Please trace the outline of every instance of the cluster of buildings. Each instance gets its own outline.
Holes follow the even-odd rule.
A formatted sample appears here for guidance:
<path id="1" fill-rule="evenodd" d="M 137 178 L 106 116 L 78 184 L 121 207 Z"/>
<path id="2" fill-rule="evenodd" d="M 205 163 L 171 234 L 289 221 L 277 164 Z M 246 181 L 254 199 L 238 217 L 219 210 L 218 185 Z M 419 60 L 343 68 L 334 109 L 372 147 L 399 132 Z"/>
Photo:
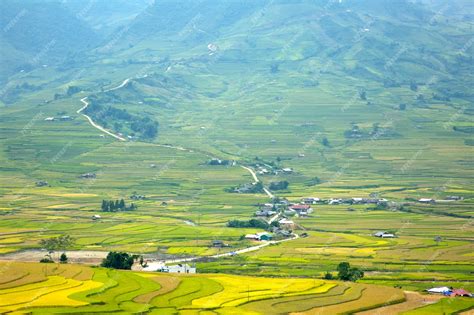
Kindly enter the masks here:
<path id="1" fill-rule="evenodd" d="M 255 215 L 259 217 L 270 217 L 278 213 L 282 213 L 287 216 L 301 216 L 303 217 L 308 215 L 314 211 L 310 204 L 300 203 L 293 203 L 295 204 L 289 203 L 285 198 L 276 203 L 266 203 L 260 206 L 259 210 L 255 211 Z"/>
<path id="2" fill-rule="evenodd" d="M 278 168 L 273 165 L 268 164 L 264 163 L 260 164 L 258 163 L 254 165 L 257 174 L 262 175 L 270 175 L 287 174 L 291 174 L 295 171 L 291 168 Z"/>
<path id="3" fill-rule="evenodd" d="M 66 115 L 64 115 L 57 118 L 55 117 L 47 117 L 43 120 L 48 121 L 68 121 L 73 120 L 73 117 Z"/>
<path id="4" fill-rule="evenodd" d="M 145 200 L 146 198 L 146 196 L 144 195 L 140 195 L 135 192 L 130 196 L 130 199 L 135 200 Z"/>
<path id="5" fill-rule="evenodd" d="M 436 288 L 427 289 L 426 291 L 431 294 L 441 294 L 446 296 L 457 297 L 455 296 L 468 297 L 473 297 L 472 293 L 471 293 L 464 289 L 455 289 L 451 287 L 434 287 Z"/>
<path id="6" fill-rule="evenodd" d="M 376 205 L 389 202 L 387 201 L 389 200 L 382 198 L 330 198 L 332 199 L 325 200 L 321 200 L 322 203 L 326 203 L 330 205 L 335 205 L 346 204 L 350 205 L 359 204 L 372 204 Z"/>
<path id="7" fill-rule="evenodd" d="M 421 198 L 417 200 L 419 203 L 430 204 L 435 204 L 436 202 L 436 200 L 432 198 Z M 440 201 L 462 201 L 464 198 L 460 196 L 448 196 L 443 200 L 437 200 Z"/>
<path id="8" fill-rule="evenodd" d="M 209 165 L 215 165 L 230 166 L 234 166 L 236 165 L 236 161 L 234 160 L 222 160 L 217 158 L 213 158 L 206 163 Z"/>

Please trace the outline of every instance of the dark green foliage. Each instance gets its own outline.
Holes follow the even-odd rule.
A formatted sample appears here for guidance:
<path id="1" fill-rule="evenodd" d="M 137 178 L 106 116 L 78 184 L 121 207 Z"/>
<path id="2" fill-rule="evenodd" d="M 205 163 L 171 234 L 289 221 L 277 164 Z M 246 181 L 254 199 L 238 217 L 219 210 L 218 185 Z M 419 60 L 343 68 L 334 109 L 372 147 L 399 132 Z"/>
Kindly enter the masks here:
<path id="1" fill-rule="evenodd" d="M 402 103 L 403 104 L 399 104 L 399 110 L 402 111 L 406 110 L 407 105 Z"/>
<path id="2" fill-rule="evenodd" d="M 325 136 L 322 140 L 322 145 L 328 147 L 330 147 L 330 145 L 329 141 Z"/>
<path id="3" fill-rule="evenodd" d="M 64 253 L 62 253 L 59 259 L 60 263 L 63 263 L 64 264 L 68 262 L 68 258 L 66 254 Z"/>
<path id="4" fill-rule="evenodd" d="M 230 160 L 222 160 L 216 159 L 213 159 L 209 160 L 207 164 L 209 165 L 213 165 L 213 166 L 217 165 L 221 165 L 226 166 L 231 164 L 233 162 Z"/>
<path id="5" fill-rule="evenodd" d="M 121 200 L 114 200 L 116 201 L 110 200 L 102 200 L 101 210 L 104 212 L 110 212 L 123 211 L 134 210 L 136 209 L 136 205 L 132 203 L 128 207 L 123 199 L 119 199 Z"/>
<path id="6" fill-rule="evenodd" d="M 319 177 L 315 177 L 313 178 L 306 183 L 307 186 L 313 186 L 318 185 L 322 183 L 322 181 Z"/>
<path id="7" fill-rule="evenodd" d="M 71 96 L 81 91 L 81 88 L 80 88 L 76 86 L 69 86 L 66 93 L 69 96 Z"/>
<path id="8" fill-rule="evenodd" d="M 274 221 L 269 225 L 272 227 L 280 227 L 280 223 L 278 221 Z"/>
<path id="9" fill-rule="evenodd" d="M 338 279 L 345 281 L 350 281 L 354 282 L 358 280 L 359 279 L 363 278 L 364 274 L 360 269 L 356 268 L 352 268 L 348 262 L 342 262 L 338 265 L 337 269 L 338 273 Z"/>
<path id="10" fill-rule="evenodd" d="M 109 252 L 106 258 L 102 260 L 101 266 L 104 267 L 108 268 L 119 269 L 130 270 L 132 266 L 134 261 L 134 257 L 126 253 L 122 252 Z"/>
<path id="11" fill-rule="evenodd" d="M 359 94 L 360 99 L 363 100 L 367 100 L 367 96 L 366 91 L 360 91 Z"/>
<path id="12" fill-rule="evenodd" d="M 333 273 L 327 272 L 326 273 L 324 276 L 324 279 L 329 280 L 333 280 L 334 278 L 335 277 L 331 274 Z"/>
<path id="13" fill-rule="evenodd" d="M 123 131 L 122 127 L 126 125 L 130 125 L 130 133 L 136 133 L 140 134 L 142 139 L 153 139 L 157 137 L 159 124 L 147 116 L 143 117 L 130 114 L 126 109 L 118 109 L 109 105 L 101 105 L 101 103 L 107 102 L 107 99 L 94 96 L 90 96 L 90 105 L 86 108 L 84 112 L 89 115 L 101 125 L 106 127 L 111 124 L 107 122 L 113 121 L 113 127 L 119 131 Z"/>
<path id="14" fill-rule="evenodd" d="M 264 221 L 257 219 L 251 219 L 248 221 L 232 220 L 227 223 L 228 228 L 229 227 L 236 228 L 254 228 L 267 229 L 269 228 L 269 224 Z"/>
<path id="15" fill-rule="evenodd" d="M 443 101 L 449 101 L 451 100 L 449 96 L 444 96 L 439 94 L 433 93 L 432 97 L 434 100 Z"/>
<path id="16" fill-rule="evenodd" d="M 226 189 L 225 190 L 226 192 L 241 193 L 262 193 L 264 192 L 263 188 L 264 188 L 263 184 L 260 182 L 256 182 L 258 183 L 250 184 L 245 184 L 238 187 L 234 187 Z"/>
<path id="17" fill-rule="evenodd" d="M 274 182 L 270 183 L 269 188 L 272 190 L 286 190 L 288 188 L 289 184 L 289 182 L 287 181 L 281 181 L 277 182 Z"/>
<path id="18" fill-rule="evenodd" d="M 278 72 L 279 72 L 279 65 L 275 63 L 274 62 L 271 66 L 271 73 L 274 74 Z"/>
<path id="19" fill-rule="evenodd" d="M 52 256 L 47 255 L 38 262 L 43 263 L 54 263 L 54 260 L 50 257 Z"/>
<path id="20" fill-rule="evenodd" d="M 470 126 L 454 126 L 453 129 L 454 131 L 466 133 L 473 134 L 474 132 L 474 127 Z"/>
<path id="21" fill-rule="evenodd" d="M 474 146 L 474 139 L 465 139 L 464 142 L 465 145 L 470 146 Z"/>

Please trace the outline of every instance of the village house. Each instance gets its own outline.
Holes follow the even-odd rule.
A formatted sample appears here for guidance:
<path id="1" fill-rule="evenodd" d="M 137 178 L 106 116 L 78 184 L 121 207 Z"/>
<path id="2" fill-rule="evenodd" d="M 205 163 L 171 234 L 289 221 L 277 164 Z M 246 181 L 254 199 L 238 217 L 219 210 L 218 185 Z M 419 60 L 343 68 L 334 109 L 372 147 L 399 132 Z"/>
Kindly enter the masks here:
<path id="1" fill-rule="evenodd" d="M 300 215 L 308 215 L 308 214 L 313 212 L 313 210 L 310 205 L 304 204 L 294 204 L 289 206 L 289 209 L 296 211 L 297 214 Z"/>
<path id="2" fill-rule="evenodd" d="M 446 200 L 451 200 L 456 201 L 463 200 L 463 197 L 459 196 L 448 196 L 447 195 Z"/>
<path id="3" fill-rule="evenodd" d="M 321 199 L 316 197 L 305 197 L 307 198 L 302 198 L 301 201 L 302 203 L 307 204 L 316 204 L 321 201 Z"/>
<path id="4" fill-rule="evenodd" d="M 213 240 L 211 244 L 212 247 L 218 248 L 229 247 L 229 245 L 220 240 Z"/>
<path id="5" fill-rule="evenodd" d="M 158 271 L 170 273 L 176 273 L 195 274 L 196 272 L 196 268 L 195 266 L 191 266 L 187 264 L 176 264 L 178 265 L 163 266 L 160 271 L 159 269 Z"/>
<path id="6" fill-rule="evenodd" d="M 101 219 L 101 216 L 96 214 L 97 215 L 93 215 L 92 218 L 92 220 L 97 220 Z"/>
<path id="7" fill-rule="evenodd" d="M 282 219 L 277 222 L 279 223 L 281 228 L 292 230 L 294 229 L 296 225 L 295 224 L 293 221 L 285 218 Z"/>
<path id="8" fill-rule="evenodd" d="M 333 199 L 331 198 L 328 202 L 329 205 L 337 205 L 342 204 L 342 200 L 340 199 Z"/>
<path id="9" fill-rule="evenodd" d="M 270 233 L 266 232 L 258 232 L 260 233 L 253 234 L 249 234 L 245 235 L 245 238 L 250 240 L 263 241 L 268 241 L 272 239 L 272 235 Z"/>
<path id="10" fill-rule="evenodd" d="M 383 238 L 395 238 L 396 236 L 394 234 L 386 232 L 387 231 L 380 231 L 375 233 L 374 232 L 373 236 Z"/>
<path id="11" fill-rule="evenodd" d="M 260 210 L 256 211 L 255 215 L 257 216 L 261 216 L 268 217 L 273 215 L 277 213 L 276 211 L 270 210 Z"/>
<path id="12" fill-rule="evenodd" d="M 48 121 L 53 121 L 56 119 L 53 117 L 47 117 L 43 120 Z"/>
<path id="13" fill-rule="evenodd" d="M 48 186 L 48 182 L 43 180 L 39 180 L 41 181 L 38 181 L 35 183 L 37 187 L 41 187 Z"/>
<path id="14" fill-rule="evenodd" d="M 443 294 L 449 292 L 449 295 L 452 289 L 448 287 L 444 286 L 445 287 L 437 287 L 425 290 L 429 293 L 434 294 Z"/>
<path id="15" fill-rule="evenodd" d="M 455 289 L 451 287 L 447 287 L 446 286 L 442 287 L 436 287 L 429 289 L 425 290 L 429 293 L 432 294 L 441 294 L 446 296 L 457 297 L 457 296 L 464 297 L 473 297 L 473 295 L 468 291 L 464 289 Z"/>
<path id="16" fill-rule="evenodd" d="M 140 195 L 134 192 L 130 197 L 130 199 L 135 200 L 145 200 L 146 198 L 146 196 L 142 195 Z"/>
<path id="17" fill-rule="evenodd" d="M 423 203 L 431 204 L 435 203 L 435 200 L 431 198 L 422 198 L 418 200 L 418 202 Z"/>

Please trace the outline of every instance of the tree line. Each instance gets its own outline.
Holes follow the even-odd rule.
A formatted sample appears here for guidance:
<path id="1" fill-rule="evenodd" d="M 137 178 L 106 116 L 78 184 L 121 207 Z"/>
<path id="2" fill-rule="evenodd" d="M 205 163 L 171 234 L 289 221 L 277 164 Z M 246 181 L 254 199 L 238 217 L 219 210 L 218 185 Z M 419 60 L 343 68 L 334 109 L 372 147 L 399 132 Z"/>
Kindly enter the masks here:
<path id="1" fill-rule="evenodd" d="M 271 223 L 271 225 L 266 222 L 262 220 L 256 219 L 251 219 L 247 221 L 236 220 L 232 220 L 228 221 L 227 225 L 228 227 L 237 228 L 257 228 L 266 230 L 270 228 L 271 227 L 278 227 L 279 223 L 275 221 Z"/>
<path id="2" fill-rule="evenodd" d="M 135 204 L 131 203 L 128 207 L 125 203 L 124 199 L 119 199 L 121 200 L 102 200 L 102 204 L 101 208 L 103 212 L 110 212 L 125 211 L 134 210 L 137 208 Z"/>

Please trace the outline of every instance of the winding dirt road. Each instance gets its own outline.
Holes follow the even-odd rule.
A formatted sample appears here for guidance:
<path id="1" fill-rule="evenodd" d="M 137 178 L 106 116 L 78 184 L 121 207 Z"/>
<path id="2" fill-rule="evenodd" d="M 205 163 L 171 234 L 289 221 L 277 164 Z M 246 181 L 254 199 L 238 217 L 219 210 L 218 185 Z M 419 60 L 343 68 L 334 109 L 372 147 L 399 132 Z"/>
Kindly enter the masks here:
<path id="1" fill-rule="evenodd" d="M 117 139 L 121 141 L 126 141 L 126 139 L 107 130 L 103 127 L 97 124 L 93 121 L 91 117 L 83 113 L 82 112 L 88 107 L 89 103 L 88 101 L 87 103 L 87 97 L 85 97 L 80 100 L 84 105 L 80 109 L 75 112 L 78 114 L 82 114 L 89 122 L 93 127 Z M 130 78 L 127 78 L 119 85 L 115 87 L 108 89 L 103 92 L 106 92 L 116 90 L 121 88 L 127 84 L 130 80 Z"/>
<path id="2" fill-rule="evenodd" d="M 177 259 L 172 259 L 153 262 L 148 262 L 148 266 L 145 268 L 143 268 L 143 271 L 155 271 L 164 265 L 171 264 L 183 263 L 188 262 L 192 262 L 204 258 L 215 258 L 228 257 L 250 252 L 256 251 L 268 246 L 297 239 L 298 239 L 300 235 L 294 234 L 293 237 L 281 240 L 275 241 L 266 241 L 261 244 L 228 252 L 224 253 L 206 256 L 199 256 Z"/>
<path id="3" fill-rule="evenodd" d="M 242 166 L 241 167 L 245 169 L 251 174 L 254 179 L 254 184 L 260 182 L 260 181 L 257 176 L 253 169 L 249 168 L 251 167 Z M 269 197 L 273 199 L 275 197 L 268 189 L 264 187 L 263 189 L 264 191 L 268 196 Z"/>

